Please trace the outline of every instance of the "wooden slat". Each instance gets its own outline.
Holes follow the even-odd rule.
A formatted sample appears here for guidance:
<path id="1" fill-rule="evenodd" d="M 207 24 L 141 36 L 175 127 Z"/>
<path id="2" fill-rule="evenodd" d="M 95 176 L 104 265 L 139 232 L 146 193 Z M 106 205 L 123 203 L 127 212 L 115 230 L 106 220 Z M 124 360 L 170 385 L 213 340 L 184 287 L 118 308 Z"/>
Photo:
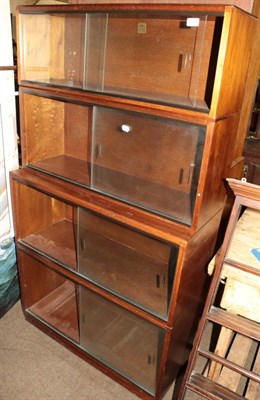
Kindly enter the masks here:
<path id="1" fill-rule="evenodd" d="M 217 307 L 212 306 L 206 316 L 207 319 L 226 327 L 236 331 L 253 339 L 260 341 L 260 333 L 259 324 L 253 321 L 248 320 L 244 318 L 221 309 L 215 308 Z"/>
<path id="2" fill-rule="evenodd" d="M 208 351 L 198 350 L 199 354 L 212 360 L 217 363 L 220 363 L 223 368 L 222 371 L 226 369 L 224 376 L 219 378 L 216 381 L 226 387 L 233 391 L 235 391 L 239 382 L 237 380 L 237 376 L 234 376 L 233 382 L 229 382 L 229 377 L 231 380 L 231 373 L 233 372 L 239 375 L 239 380 L 241 375 L 253 380 L 258 383 L 260 383 L 260 379 L 259 375 L 258 375 L 253 372 L 248 370 L 243 367 L 236 364 L 232 361 L 226 359 Z M 243 338 L 248 340 L 248 344 L 245 345 L 248 347 L 237 353 L 237 345 L 231 352 L 231 358 L 235 359 L 238 362 L 245 363 L 247 360 L 248 352 L 248 348 L 251 347 L 252 340 L 248 338 Z M 240 342 L 238 340 L 238 346 L 241 342 L 241 339 Z M 240 340 L 242 335 L 239 335 Z M 229 369 L 229 371 L 226 370 Z"/>
<path id="3" fill-rule="evenodd" d="M 236 394 L 229 390 L 214 382 L 210 381 L 206 378 L 198 374 L 193 373 L 190 378 L 186 385 L 187 388 L 201 395 L 207 399 L 216 400 L 244 400 L 244 397 Z"/>
<path id="4" fill-rule="evenodd" d="M 252 38 L 256 24 L 254 17 L 249 18 L 242 10 L 229 8 L 227 7 L 225 13 L 218 60 L 210 113 L 210 117 L 215 118 L 219 118 L 236 112 L 240 112 L 246 83 L 245 77 L 248 69 L 253 43 Z M 234 60 L 241 60 L 235 63 Z"/>
<path id="5" fill-rule="evenodd" d="M 245 272 L 251 273 L 257 276 L 260 276 L 260 270 L 253 267 L 251 267 L 245 264 L 239 263 L 241 262 L 236 262 L 232 260 L 227 258 L 224 262 L 226 264 L 241 270 Z"/>

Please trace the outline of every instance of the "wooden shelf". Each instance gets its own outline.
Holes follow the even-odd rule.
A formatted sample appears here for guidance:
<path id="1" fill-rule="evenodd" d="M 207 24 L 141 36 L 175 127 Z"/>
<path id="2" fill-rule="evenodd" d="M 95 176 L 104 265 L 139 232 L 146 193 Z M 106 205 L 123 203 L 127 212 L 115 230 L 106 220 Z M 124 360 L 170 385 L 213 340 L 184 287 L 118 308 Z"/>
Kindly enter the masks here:
<path id="1" fill-rule="evenodd" d="M 77 227 L 70 220 L 64 219 L 56 223 L 48 226 L 20 240 L 23 244 L 27 245 L 32 248 L 36 251 L 54 260 L 59 262 L 68 267 L 75 270 L 77 269 L 76 252 L 76 241 Z"/>
<path id="2" fill-rule="evenodd" d="M 85 161 L 64 154 L 54 157 L 28 164 L 31 168 L 47 173 L 51 175 L 56 176 L 68 181 L 84 186 L 89 187 L 90 181 L 89 163 Z"/>
<path id="3" fill-rule="evenodd" d="M 184 108 L 194 108 L 203 112 L 208 112 L 209 108 L 204 99 L 199 99 L 186 97 L 182 96 L 168 95 L 164 93 L 155 93 L 151 91 L 140 91 L 140 89 L 127 89 L 124 87 L 106 86 L 98 92 L 94 85 L 88 84 L 85 88 L 82 82 L 72 81 L 67 80 L 63 79 L 43 79 L 45 78 L 31 81 L 27 80 L 23 83 L 30 84 L 28 85 L 37 83 L 38 85 L 59 87 L 70 89 L 77 89 L 100 93 L 116 95 L 122 97 L 130 98 L 135 99 L 151 99 L 148 101 L 158 101 L 162 103 L 173 105 L 178 105 Z"/>
<path id="4" fill-rule="evenodd" d="M 61 285 L 36 303 L 29 307 L 28 311 L 39 317 L 42 321 L 46 322 L 53 327 L 74 341 L 79 342 L 78 316 L 75 285 L 71 282 L 67 281 Z"/>

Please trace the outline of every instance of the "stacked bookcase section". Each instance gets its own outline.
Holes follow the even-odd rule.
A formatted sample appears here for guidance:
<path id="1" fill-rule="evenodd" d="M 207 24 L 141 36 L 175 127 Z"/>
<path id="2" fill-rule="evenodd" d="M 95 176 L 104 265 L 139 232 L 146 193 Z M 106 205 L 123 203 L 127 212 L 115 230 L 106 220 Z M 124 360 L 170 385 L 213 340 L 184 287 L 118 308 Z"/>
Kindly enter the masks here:
<path id="1" fill-rule="evenodd" d="M 22 169 L 11 174 L 12 195 L 23 309 L 27 319 L 42 330 L 144 399 L 161 399 L 187 360 L 208 287 L 207 265 L 214 253 L 227 196 L 223 181 L 226 176 L 240 177 L 243 166 L 235 145 L 238 139 L 238 127 L 255 25 L 254 17 L 234 7 L 187 5 L 105 5 L 18 6 L 20 104 L 22 135 Z"/>

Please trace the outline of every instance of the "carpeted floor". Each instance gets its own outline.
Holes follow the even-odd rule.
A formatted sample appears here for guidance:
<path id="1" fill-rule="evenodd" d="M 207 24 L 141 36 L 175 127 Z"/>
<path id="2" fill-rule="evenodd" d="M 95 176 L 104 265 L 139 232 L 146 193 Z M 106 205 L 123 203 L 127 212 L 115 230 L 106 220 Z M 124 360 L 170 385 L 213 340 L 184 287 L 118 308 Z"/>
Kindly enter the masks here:
<path id="1" fill-rule="evenodd" d="M 137 400 L 138 398 L 120 385 L 79 358 L 50 338 L 25 320 L 21 308 L 20 300 L 0 320 L 0 400 Z M 164 400 L 172 400 L 172 389 L 165 395 Z"/>

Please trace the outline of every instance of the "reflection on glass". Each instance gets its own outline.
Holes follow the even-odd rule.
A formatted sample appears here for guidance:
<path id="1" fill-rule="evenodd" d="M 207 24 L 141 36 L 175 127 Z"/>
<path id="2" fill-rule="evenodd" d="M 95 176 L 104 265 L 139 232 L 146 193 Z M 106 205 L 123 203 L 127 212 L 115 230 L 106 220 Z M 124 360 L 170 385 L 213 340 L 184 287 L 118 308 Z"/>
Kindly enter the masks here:
<path id="1" fill-rule="evenodd" d="M 172 120 L 135 113 L 100 107 L 94 107 L 93 124 L 91 183 L 91 188 L 119 199 L 172 218 L 189 225 L 191 224 L 196 195 L 206 131 L 204 127 Z"/>
<path id="2" fill-rule="evenodd" d="M 61 265 L 68 268 L 107 290 L 144 309 L 163 318 L 167 319 L 178 256 L 178 246 L 165 243 L 119 224 L 84 209 L 78 208 L 33 189 L 25 185 L 19 185 L 19 203 L 22 210 L 21 217 L 21 224 L 22 228 L 17 236 L 18 240 L 28 247 Z M 27 212 L 31 215 L 37 215 L 37 223 L 27 224 L 28 217 Z"/>
<path id="3" fill-rule="evenodd" d="M 22 92 L 21 97 L 24 109 L 24 124 L 26 131 L 26 147 L 27 163 L 30 167 L 132 204 L 173 219 L 191 226 L 196 196 L 206 132 L 205 127 L 189 123 L 132 112 L 109 108 L 83 105 L 51 99 Z"/>
<path id="4" fill-rule="evenodd" d="M 143 308 L 147 309 L 165 319 L 167 319 L 168 311 L 168 306 L 170 301 L 178 255 L 178 247 L 173 245 L 169 245 L 137 232 L 80 208 L 79 211 L 79 229 L 78 272 L 92 281 Z"/>
<path id="5" fill-rule="evenodd" d="M 154 394 L 158 377 L 158 373 L 161 361 L 163 344 L 165 333 L 163 329 L 139 317 L 83 287 L 74 283 L 63 276 L 22 252 L 18 251 L 18 256 L 25 297 L 25 306 L 26 312 L 32 315 L 51 328 L 72 341 L 92 356 L 148 392 Z"/>
<path id="6" fill-rule="evenodd" d="M 79 299 L 80 321 L 80 345 L 93 356 L 150 393 L 155 394 L 156 385 L 161 358 L 164 335 L 164 331 L 160 328 L 95 294 L 83 288 L 80 288 Z"/>
<path id="7" fill-rule="evenodd" d="M 215 26 L 218 20 L 215 16 L 200 15 L 154 12 L 134 11 L 121 13 L 112 12 L 71 13 L 67 10 L 61 13 L 55 12 L 49 13 L 20 14 L 21 38 L 21 81 L 33 81 L 45 85 L 51 85 L 110 94 L 193 108 L 208 110 L 211 94 L 207 93 L 209 88 L 208 82 L 213 81 L 215 70 L 210 67 L 211 49 Z"/>

